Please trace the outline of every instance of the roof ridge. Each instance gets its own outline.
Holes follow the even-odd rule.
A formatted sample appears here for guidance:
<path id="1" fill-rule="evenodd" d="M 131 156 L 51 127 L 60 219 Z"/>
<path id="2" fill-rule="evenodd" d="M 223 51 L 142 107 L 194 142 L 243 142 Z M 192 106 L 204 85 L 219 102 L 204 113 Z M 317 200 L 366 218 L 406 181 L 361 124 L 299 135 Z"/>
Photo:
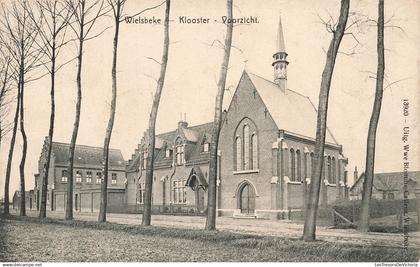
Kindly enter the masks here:
<path id="1" fill-rule="evenodd" d="M 277 86 L 277 84 L 272 81 L 271 81 L 266 78 L 254 73 L 250 72 L 248 73 L 262 79 Z M 296 91 L 289 88 L 286 88 L 286 90 L 287 90 L 294 93 L 299 95 L 301 96 L 309 99 L 309 97 L 301 93 Z"/>
<path id="2" fill-rule="evenodd" d="M 403 174 L 405 172 L 403 171 L 390 171 L 392 172 L 387 172 L 375 173 L 375 175 L 380 175 L 391 174 L 395 174 L 399 173 Z M 413 173 L 420 172 L 420 170 L 415 170 L 417 171 L 407 171 L 407 173 Z"/>
<path id="3" fill-rule="evenodd" d="M 192 126 L 189 126 L 185 128 L 188 130 L 196 130 L 194 129 L 202 126 L 205 126 L 206 124 L 210 124 L 213 122 L 206 122 L 208 123 L 203 123 Z M 156 137 L 161 137 L 159 136 L 164 135 L 174 133 L 178 130 L 176 129 L 174 130 L 165 132 L 157 134 Z"/>
<path id="4" fill-rule="evenodd" d="M 76 144 L 76 147 L 83 147 L 97 149 L 103 150 L 103 147 L 94 146 L 90 145 Z M 68 143 L 53 141 L 53 144 L 60 145 L 70 146 L 70 144 Z M 113 150 L 121 152 L 121 150 L 116 148 L 109 148 L 109 150 Z"/>

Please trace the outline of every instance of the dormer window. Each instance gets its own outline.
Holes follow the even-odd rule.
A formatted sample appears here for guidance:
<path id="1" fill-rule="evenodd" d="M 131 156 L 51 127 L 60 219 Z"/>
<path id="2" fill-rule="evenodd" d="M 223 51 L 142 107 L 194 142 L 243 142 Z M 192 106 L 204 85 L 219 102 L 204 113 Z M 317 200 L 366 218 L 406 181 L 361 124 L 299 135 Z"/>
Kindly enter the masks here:
<path id="1" fill-rule="evenodd" d="M 165 158 L 170 158 L 172 155 L 172 150 L 168 148 L 166 148 L 165 154 Z"/>
<path id="2" fill-rule="evenodd" d="M 210 144 L 206 142 L 203 144 L 203 152 L 209 152 Z"/>
<path id="3" fill-rule="evenodd" d="M 185 144 L 184 144 L 182 139 L 181 138 L 177 138 L 175 143 L 176 163 L 178 165 L 183 165 L 185 162 Z"/>
<path id="4" fill-rule="evenodd" d="M 181 144 L 176 147 L 176 157 L 177 165 L 181 165 L 185 163 L 185 146 L 182 144 Z"/>

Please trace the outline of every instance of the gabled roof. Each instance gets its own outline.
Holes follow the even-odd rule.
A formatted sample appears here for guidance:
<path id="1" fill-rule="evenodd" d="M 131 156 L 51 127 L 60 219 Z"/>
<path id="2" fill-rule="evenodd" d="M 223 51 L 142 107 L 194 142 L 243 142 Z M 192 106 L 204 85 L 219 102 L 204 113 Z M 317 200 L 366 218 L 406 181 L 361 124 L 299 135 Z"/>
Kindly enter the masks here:
<path id="1" fill-rule="evenodd" d="M 404 185 L 404 172 L 390 172 L 388 173 L 378 173 L 374 175 L 373 186 L 379 191 L 397 191 L 402 189 Z M 420 171 L 413 171 L 407 173 L 408 181 L 416 182 L 416 188 L 420 187 Z M 352 186 L 350 189 L 352 191 L 356 186 L 358 184 L 363 182 L 366 173 L 362 173 Z"/>
<path id="2" fill-rule="evenodd" d="M 81 166 L 89 166 L 102 168 L 103 148 L 83 145 L 76 145 L 75 149 L 74 162 L 74 167 Z M 69 149 L 70 145 L 66 143 L 53 142 L 52 152 L 55 157 L 55 164 L 68 165 L 68 161 Z M 116 149 L 109 149 L 109 164 L 110 168 L 125 168 L 125 163 L 124 159 L 120 150 Z"/>
<path id="3" fill-rule="evenodd" d="M 166 147 L 170 146 L 171 150 L 175 141 L 178 137 L 183 138 L 186 142 L 185 156 L 186 164 L 200 163 L 209 159 L 209 153 L 202 153 L 202 139 L 211 137 L 211 131 L 213 123 L 207 123 L 205 124 L 182 128 L 178 128 L 172 131 L 156 135 L 156 140 L 160 140 L 161 145 L 157 146 L 155 142 L 155 156 L 154 167 L 170 167 L 174 158 L 166 158 Z M 133 155 L 127 168 L 127 171 L 132 171 L 139 168 L 140 163 L 141 151 L 137 150 Z"/>
<path id="4" fill-rule="evenodd" d="M 247 75 L 250 79 L 265 105 L 278 128 L 296 134 L 314 139 L 315 139 L 316 134 L 317 110 L 309 98 L 294 91 L 289 89 L 281 90 L 277 84 L 257 75 L 244 71 L 243 75 Z M 339 145 L 328 128 L 327 130 L 326 137 L 326 142 L 337 145 Z"/>

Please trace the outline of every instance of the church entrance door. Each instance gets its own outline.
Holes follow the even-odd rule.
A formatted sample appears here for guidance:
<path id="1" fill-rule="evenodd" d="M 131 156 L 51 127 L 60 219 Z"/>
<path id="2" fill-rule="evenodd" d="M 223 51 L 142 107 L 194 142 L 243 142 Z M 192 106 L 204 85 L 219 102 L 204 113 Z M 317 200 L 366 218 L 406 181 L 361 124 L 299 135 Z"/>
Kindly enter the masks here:
<path id="1" fill-rule="evenodd" d="M 246 214 L 253 214 L 255 210 L 255 192 L 251 185 L 249 184 L 245 184 L 242 188 L 240 192 L 240 207 L 241 213 Z"/>

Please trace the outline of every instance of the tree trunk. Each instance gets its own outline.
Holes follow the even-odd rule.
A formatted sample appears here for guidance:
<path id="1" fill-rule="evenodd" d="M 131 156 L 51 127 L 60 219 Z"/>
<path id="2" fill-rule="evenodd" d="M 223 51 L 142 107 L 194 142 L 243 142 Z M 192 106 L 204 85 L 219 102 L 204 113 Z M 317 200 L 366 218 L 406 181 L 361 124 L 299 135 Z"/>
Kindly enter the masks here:
<path id="1" fill-rule="evenodd" d="M 76 110 L 74 126 L 72 134 L 71 141 L 69 149 L 69 158 L 68 156 L 69 165 L 67 171 L 68 178 L 67 191 L 67 201 L 65 219 L 68 220 L 73 220 L 73 185 L 74 181 L 73 180 L 74 176 L 73 173 L 74 159 L 75 149 L 77 138 L 80 121 L 81 108 L 82 94 L 82 86 L 81 82 L 82 76 L 83 51 L 84 41 L 82 37 L 79 41 L 79 52 L 78 57 L 77 76 L 76 80 L 77 84 L 77 93 Z M 83 27 L 81 27 L 81 31 L 80 36 L 84 37 L 83 36 Z"/>
<path id="2" fill-rule="evenodd" d="M 223 60 L 219 74 L 218 89 L 215 104 L 215 111 L 212 132 L 212 138 L 210 147 L 209 168 L 208 202 L 207 205 L 207 216 L 205 228 L 207 230 L 216 230 L 216 224 L 217 192 L 217 154 L 222 118 L 222 111 L 223 99 L 228 68 L 232 41 L 233 26 L 232 21 L 233 14 L 232 10 L 233 0 L 227 0 L 227 14 L 228 18 L 227 27 L 227 31 L 225 39 Z"/>
<path id="3" fill-rule="evenodd" d="M 120 19 L 121 5 L 121 1 L 117 1 L 116 5 L 115 16 L 115 31 L 113 43 L 113 50 L 112 73 L 112 95 L 110 115 L 107 128 L 104 142 L 103 159 L 104 168 L 103 173 L 104 181 L 101 185 L 101 197 L 100 210 L 98 220 L 100 222 L 106 222 L 107 196 L 108 175 L 109 163 L 109 147 L 113 128 L 115 116 L 116 107 L 117 91 L 117 77 L 116 73 L 117 65 L 118 45 L 119 33 Z"/>
<path id="4" fill-rule="evenodd" d="M 48 187 L 49 171 L 51 155 L 53 139 L 54 128 L 55 114 L 55 66 L 56 62 L 55 51 L 55 47 L 54 44 L 52 49 L 51 68 L 51 74 L 50 79 L 51 77 L 50 99 L 51 103 L 50 109 L 50 123 L 49 127 L 48 138 L 47 157 L 45 167 L 43 168 L 44 174 L 42 181 L 42 191 L 47 193 Z M 39 214 L 39 218 L 46 218 L 46 205 L 41 207 Z M 41 198 L 44 194 L 43 192 Z M 46 193 L 45 196 L 46 198 Z M 45 203 L 46 204 L 46 200 Z"/>
<path id="5" fill-rule="evenodd" d="M 9 210 L 10 201 L 9 200 L 9 190 L 10 182 L 11 168 L 13 159 L 14 147 L 15 143 L 18 124 L 20 105 L 20 80 L 18 81 L 17 92 L 17 100 L 14 118 L 13 125 L 12 135 L 11 137 L 9 151 L 8 156 L 8 160 L 6 170 L 5 182 L 4 199 L 4 213 L 5 215 L 9 215 L 10 211 Z"/>
<path id="6" fill-rule="evenodd" d="M 21 193 L 20 210 L 20 216 L 26 216 L 26 207 L 25 184 L 25 166 L 27 150 L 27 138 L 24 126 L 24 87 L 25 83 L 24 70 L 22 65 L 21 70 L 20 95 L 20 129 L 22 137 L 23 144 L 22 148 L 22 152 L 21 161 L 19 166 L 20 174 L 20 189 Z M 23 59 L 22 62 L 24 62 Z"/>
<path id="7" fill-rule="evenodd" d="M 369 212 L 371 199 L 374 174 L 375 153 L 376 133 L 380 115 L 383 95 L 383 86 L 385 65 L 384 48 L 384 0 L 379 0 L 378 7 L 377 45 L 378 63 L 377 68 L 376 87 L 375 98 L 368 131 L 365 176 L 363 184 L 362 199 L 360 215 L 359 230 L 363 232 L 369 232 L 369 221 L 370 217 Z"/>
<path id="8" fill-rule="evenodd" d="M 155 127 L 158 109 L 163 88 L 164 84 L 165 77 L 168 59 L 169 43 L 169 26 L 170 4 L 170 0 L 166 0 L 166 5 L 164 27 L 164 42 L 162 60 L 161 65 L 160 76 L 157 83 L 157 87 L 153 102 L 152 108 L 149 119 L 148 138 L 148 155 L 146 163 L 145 192 L 144 190 L 144 210 L 142 220 L 142 225 L 147 226 L 151 225 L 151 214 L 152 196 L 153 178 L 154 158 L 155 136 Z"/>
<path id="9" fill-rule="evenodd" d="M 310 188 L 305 220 L 303 235 L 303 239 L 306 241 L 311 241 L 315 240 L 316 225 L 316 221 L 322 176 L 323 162 L 327 120 L 328 100 L 331 82 L 336 58 L 341 41 L 344 34 L 347 22 L 349 10 L 349 0 L 341 0 L 341 7 L 339 19 L 337 26 L 327 52 L 327 57 L 324 69 L 322 75 L 319 97 L 315 146 L 314 157 L 314 170 L 312 171 Z"/>

